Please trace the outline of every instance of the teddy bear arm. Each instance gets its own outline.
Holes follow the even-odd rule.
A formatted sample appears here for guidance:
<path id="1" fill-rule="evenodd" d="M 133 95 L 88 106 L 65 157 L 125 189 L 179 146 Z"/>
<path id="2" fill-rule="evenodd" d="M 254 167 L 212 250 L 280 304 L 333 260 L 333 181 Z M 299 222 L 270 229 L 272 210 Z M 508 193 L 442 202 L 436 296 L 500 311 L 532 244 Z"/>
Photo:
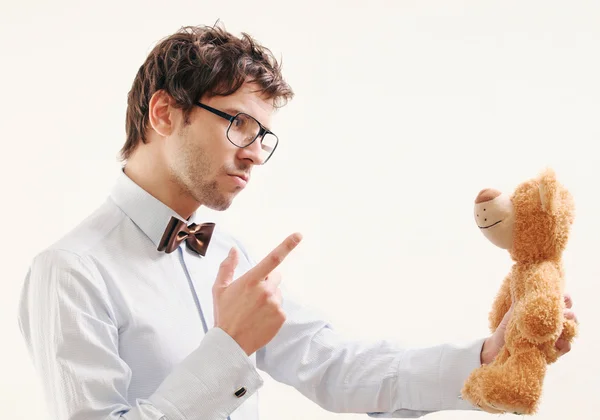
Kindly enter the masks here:
<path id="1" fill-rule="evenodd" d="M 519 301 L 515 308 L 515 315 L 518 327 L 526 338 L 536 344 L 551 340 L 556 340 L 560 334 L 563 322 L 563 304 L 560 288 L 561 277 L 559 271 L 548 264 L 541 266 L 530 274 L 525 280 L 524 294 Z"/>

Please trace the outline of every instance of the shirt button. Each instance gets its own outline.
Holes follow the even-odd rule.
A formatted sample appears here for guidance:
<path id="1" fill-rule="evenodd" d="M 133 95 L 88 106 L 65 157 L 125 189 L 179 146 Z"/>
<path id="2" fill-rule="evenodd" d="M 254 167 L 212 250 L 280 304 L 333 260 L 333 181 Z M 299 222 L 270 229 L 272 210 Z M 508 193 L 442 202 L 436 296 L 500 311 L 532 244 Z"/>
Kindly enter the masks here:
<path id="1" fill-rule="evenodd" d="M 235 392 L 235 396 L 239 398 L 246 394 L 247 391 L 245 387 L 242 387 Z"/>

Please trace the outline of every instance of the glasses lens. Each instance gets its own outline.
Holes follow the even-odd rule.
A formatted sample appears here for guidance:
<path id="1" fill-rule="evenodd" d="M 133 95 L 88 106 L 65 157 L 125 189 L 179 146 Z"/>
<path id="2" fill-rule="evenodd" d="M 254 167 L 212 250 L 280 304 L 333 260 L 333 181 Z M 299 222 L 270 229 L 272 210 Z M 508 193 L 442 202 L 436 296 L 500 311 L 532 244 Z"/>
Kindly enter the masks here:
<path id="1" fill-rule="evenodd" d="M 239 147 L 246 147 L 254 141 L 260 132 L 261 127 L 257 121 L 251 116 L 241 113 L 243 114 L 238 114 L 231 124 L 227 134 L 230 141 Z M 261 142 L 261 162 L 266 162 L 269 158 L 277 146 L 278 140 L 277 136 L 271 133 L 265 133 Z"/>
<path id="2" fill-rule="evenodd" d="M 274 134 L 270 133 L 266 133 L 263 138 L 261 144 L 261 158 L 263 163 L 266 162 L 276 148 L 278 142 L 278 138 Z"/>
<path id="3" fill-rule="evenodd" d="M 246 147 L 254 140 L 260 131 L 260 127 L 257 121 L 253 118 L 245 114 L 239 114 L 232 122 L 228 132 L 229 140 L 239 147 Z"/>

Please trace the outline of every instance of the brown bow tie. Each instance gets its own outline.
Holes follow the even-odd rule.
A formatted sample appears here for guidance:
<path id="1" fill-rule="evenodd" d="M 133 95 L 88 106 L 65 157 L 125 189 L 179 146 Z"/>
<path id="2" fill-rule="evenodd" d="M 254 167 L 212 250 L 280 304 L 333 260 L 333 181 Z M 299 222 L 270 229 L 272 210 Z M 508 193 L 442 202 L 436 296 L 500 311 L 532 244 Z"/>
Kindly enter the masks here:
<path id="1" fill-rule="evenodd" d="M 184 239 L 188 247 L 200 255 L 205 256 L 209 244 L 215 227 L 215 223 L 204 223 L 200 225 L 193 223 L 188 226 L 185 222 L 175 217 L 171 217 L 169 222 L 157 249 L 169 253 L 173 252 L 180 244 Z"/>

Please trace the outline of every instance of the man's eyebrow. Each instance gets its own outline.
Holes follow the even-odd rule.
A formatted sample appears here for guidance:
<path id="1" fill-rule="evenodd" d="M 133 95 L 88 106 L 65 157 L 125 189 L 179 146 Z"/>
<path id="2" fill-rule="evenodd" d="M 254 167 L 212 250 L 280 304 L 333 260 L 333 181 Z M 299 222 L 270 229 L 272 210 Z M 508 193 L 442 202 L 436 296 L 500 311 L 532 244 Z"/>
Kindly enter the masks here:
<path id="1" fill-rule="evenodd" d="M 225 108 L 224 111 L 232 115 L 233 116 L 234 116 L 238 113 L 243 112 L 245 111 L 240 111 L 239 109 L 235 108 Z"/>
<path id="2" fill-rule="evenodd" d="M 225 108 L 224 111 L 235 117 L 235 115 L 239 113 L 243 113 L 249 115 L 258 120 L 255 116 L 250 113 L 246 111 L 237 108 L 233 108 L 229 107 L 230 108 Z M 272 130 L 261 122 L 260 123 L 269 131 L 271 131 Z"/>

